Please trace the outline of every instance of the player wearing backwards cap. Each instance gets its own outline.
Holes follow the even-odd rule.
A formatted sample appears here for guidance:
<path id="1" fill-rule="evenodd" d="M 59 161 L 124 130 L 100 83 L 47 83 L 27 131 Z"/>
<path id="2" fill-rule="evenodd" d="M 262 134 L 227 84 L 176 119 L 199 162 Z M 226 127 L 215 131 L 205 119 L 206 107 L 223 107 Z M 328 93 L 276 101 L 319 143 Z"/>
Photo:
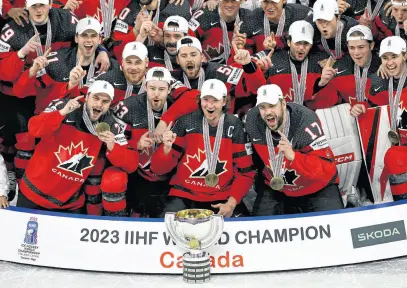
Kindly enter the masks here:
<path id="1" fill-rule="evenodd" d="M 286 45 L 283 40 L 284 37 L 287 33 L 291 24 L 296 21 L 303 20 L 312 13 L 310 8 L 306 6 L 298 4 L 286 4 L 287 0 L 261 0 L 261 8 L 256 9 L 249 15 L 250 20 L 243 23 L 241 27 L 242 31 L 250 31 L 246 34 L 248 38 L 247 43 L 251 48 L 253 52 L 259 52 L 264 50 L 279 49 L 283 49 Z"/>
<path id="2" fill-rule="evenodd" d="M 133 215 L 144 217 L 160 217 L 163 207 L 165 198 L 168 193 L 168 177 L 153 174 L 150 169 L 150 159 L 158 143 L 155 143 L 154 131 L 163 114 L 166 114 L 168 123 L 172 122 L 182 115 L 197 110 L 196 97 L 200 92 L 195 90 L 184 94 L 182 98 L 173 105 L 174 102 L 170 95 L 172 89 L 173 79 L 170 73 L 166 68 L 160 67 L 154 67 L 149 70 L 146 76 L 146 91 L 136 97 L 129 97 L 118 103 L 117 107 L 115 110 L 115 115 L 125 122 L 129 124 L 132 132 L 131 141 L 133 147 L 137 147 L 140 154 L 139 168 L 136 173 L 130 176 L 129 190 L 127 195 L 128 207 L 133 211 Z M 188 97 L 191 99 L 184 99 Z"/>
<path id="3" fill-rule="evenodd" d="M 272 66 L 264 73 L 268 83 L 273 83 L 278 85 L 282 89 L 286 102 L 293 102 L 302 105 L 312 98 L 315 82 L 321 77 L 321 68 L 318 64 L 319 61 L 327 57 L 326 53 L 318 51 L 310 54 L 313 42 L 314 29 L 311 24 L 303 20 L 294 22 L 290 27 L 287 39 L 289 48 L 289 52 L 282 50 L 275 52 L 272 57 Z M 262 57 L 260 61 L 269 61 L 268 65 L 266 63 L 265 67 L 270 66 L 271 63 L 270 56 Z M 265 55 L 264 51 L 256 54 L 259 55 Z"/>
<path id="4" fill-rule="evenodd" d="M 123 134 L 118 133 L 119 129 L 109 110 L 110 105 L 114 97 L 114 88 L 106 81 L 95 81 L 89 90 L 84 104 L 80 100 L 84 96 L 79 96 L 73 99 L 63 99 L 53 100 L 46 110 L 39 115 L 31 118 L 29 124 L 29 132 L 31 137 L 42 138 L 35 150 L 32 160 L 28 164 L 20 185 L 21 192 L 18 197 L 17 206 L 36 209 L 71 212 L 72 213 L 80 213 L 84 205 L 85 197 L 81 188 L 93 169 L 103 169 L 106 161 L 112 165 L 104 171 L 101 186 L 103 192 L 110 192 L 109 198 L 104 200 L 104 206 L 122 215 L 124 211 L 123 202 L 127 174 L 119 169 L 120 168 L 130 173 L 136 170 L 138 161 L 138 153 L 129 148 Z M 102 163 L 97 160 L 99 154 L 104 155 Z M 118 192 L 112 197 L 112 191 Z M 101 195 L 94 195 L 96 198 Z"/>
<path id="5" fill-rule="evenodd" d="M 333 68 L 328 66 L 324 68 L 323 75 L 319 82 L 319 86 L 313 100 L 308 102 L 307 106 L 312 109 L 317 109 L 328 108 L 341 103 L 350 103 L 351 107 L 350 115 L 356 117 L 367 109 L 364 105 L 370 88 L 372 75 L 376 73 L 380 65 L 380 58 L 372 51 L 374 47 L 373 37 L 370 29 L 367 26 L 357 25 L 348 30 L 347 37 L 348 52 L 350 56 L 346 55 L 335 63 Z"/>
<path id="6" fill-rule="evenodd" d="M 170 182 L 171 187 L 169 200 L 163 212 L 173 212 L 189 208 L 196 208 L 211 209 L 226 217 L 231 217 L 233 213 L 241 213 L 243 208 L 241 201 L 253 183 L 254 175 L 251 156 L 251 145 L 246 142 L 246 136 L 241 121 L 233 115 L 226 114 L 227 106 L 227 90 L 225 84 L 217 79 L 210 79 L 203 83 L 199 100 L 199 109 L 178 119 L 171 131 L 171 124 L 163 134 L 163 144 L 156 150 L 151 159 L 151 171 L 158 175 L 166 174 L 176 167 L 176 171 Z"/>
<path id="7" fill-rule="evenodd" d="M 232 97 L 231 108 L 231 112 L 235 112 L 245 104 L 251 104 L 252 97 L 247 97 L 253 95 L 257 92 L 257 88 L 266 83 L 263 73 L 252 61 L 248 50 L 238 49 L 232 40 L 232 45 L 235 52 L 234 60 L 238 65 L 242 65 L 243 69 L 227 65 L 223 65 L 216 63 L 203 63 L 203 57 L 201 44 L 197 38 L 187 36 L 177 42 L 177 62 L 181 67 L 182 71 L 175 71 L 172 73 L 174 78 L 184 83 L 188 88 L 200 90 L 205 80 L 212 79 L 219 79 L 227 85 L 229 95 Z M 239 99 L 235 104 L 235 98 Z"/>
<path id="8" fill-rule="evenodd" d="M 334 0 L 317 0 L 313 7 L 313 20 L 318 29 L 319 33 L 315 35 L 316 40 L 314 44 L 319 50 L 324 51 L 336 60 L 341 59 L 347 51 L 346 42 L 346 36 L 349 29 L 359 23 L 354 19 L 343 15 L 339 15 L 338 3 Z"/>
<path id="9" fill-rule="evenodd" d="M 121 55 L 124 46 L 129 42 L 134 41 L 142 34 L 148 34 L 148 41 L 145 42 L 146 45 L 154 45 L 154 41 L 162 42 L 162 30 L 161 30 L 163 23 L 169 16 L 176 15 L 184 18 L 188 21 L 191 17 L 190 1 L 183 1 L 178 5 L 172 1 L 164 0 L 142 0 L 140 1 L 133 1 L 125 8 L 121 12 L 116 22 L 114 29 L 113 38 L 117 42 L 114 48 L 114 55 Z"/>
<path id="10" fill-rule="evenodd" d="M 264 179 L 264 183 L 257 188 L 257 196 L 253 210 L 255 216 L 321 211 L 344 208 L 338 188 L 339 177 L 334 161 L 334 155 L 327 142 L 319 120 L 316 114 L 307 108 L 294 103 L 286 103 L 281 90 L 277 85 L 271 84 L 259 87 L 257 99 L 257 107 L 250 110 L 247 115 L 245 122 L 245 128 L 254 147 L 262 162 L 257 167 L 261 168 Z"/>
<path id="11" fill-rule="evenodd" d="M 368 97 L 369 104 L 373 106 L 389 105 L 390 131 L 385 131 L 386 135 L 376 135 L 380 122 L 376 119 L 372 119 L 372 130 L 375 137 L 389 137 L 390 141 L 393 145 L 386 153 L 384 159 L 384 168 L 380 180 L 382 196 L 384 195 L 387 181 L 389 181 L 391 191 L 395 200 L 405 199 L 407 194 L 407 182 L 404 176 L 407 171 L 407 152 L 405 148 L 407 133 L 407 117 L 406 112 L 407 94 L 406 43 L 403 39 L 397 36 L 392 36 L 384 39 L 381 43 L 379 55 L 382 61 L 382 68 L 384 68 L 390 79 L 384 79 L 374 74 L 371 79 L 371 85 Z M 375 117 L 380 116 L 379 111 L 376 111 Z"/>
<path id="12" fill-rule="evenodd" d="M 249 18 L 250 11 L 246 9 L 240 8 L 240 4 L 245 1 L 241 0 L 223 0 L 219 2 L 219 7 L 216 11 L 204 10 L 200 10 L 195 12 L 192 19 L 189 22 L 189 26 L 192 31 L 194 31 L 195 35 L 201 42 L 203 53 L 208 61 L 227 64 L 230 56 L 233 61 L 233 51 L 231 43 L 233 37 L 239 37 L 239 48 L 243 48 L 246 43 L 246 35 L 253 31 L 245 30 L 239 31 L 242 23 L 254 21 Z M 249 28 L 249 25 L 245 25 L 246 29 Z"/>

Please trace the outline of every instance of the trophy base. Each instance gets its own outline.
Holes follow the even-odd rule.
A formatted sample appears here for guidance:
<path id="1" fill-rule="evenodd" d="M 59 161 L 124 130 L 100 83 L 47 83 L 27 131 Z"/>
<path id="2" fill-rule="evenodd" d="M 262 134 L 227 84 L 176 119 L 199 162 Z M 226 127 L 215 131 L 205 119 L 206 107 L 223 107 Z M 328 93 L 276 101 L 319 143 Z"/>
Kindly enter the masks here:
<path id="1" fill-rule="evenodd" d="M 183 281 L 187 283 L 198 284 L 202 283 L 206 283 L 210 281 L 210 258 L 207 252 L 203 252 L 199 254 L 195 254 L 188 252 L 183 255 Z"/>

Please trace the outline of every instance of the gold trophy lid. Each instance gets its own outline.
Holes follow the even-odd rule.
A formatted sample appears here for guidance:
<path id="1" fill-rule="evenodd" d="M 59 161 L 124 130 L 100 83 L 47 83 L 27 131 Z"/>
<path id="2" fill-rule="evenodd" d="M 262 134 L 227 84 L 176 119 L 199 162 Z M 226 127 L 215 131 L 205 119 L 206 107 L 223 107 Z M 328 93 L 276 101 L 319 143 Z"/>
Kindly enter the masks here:
<path id="1" fill-rule="evenodd" d="M 206 209 L 184 209 L 186 210 L 182 210 L 176 213 L 175 218 L 178 220 L 209 220 L 209 219 L 214 213 L 213 211 Z"/>

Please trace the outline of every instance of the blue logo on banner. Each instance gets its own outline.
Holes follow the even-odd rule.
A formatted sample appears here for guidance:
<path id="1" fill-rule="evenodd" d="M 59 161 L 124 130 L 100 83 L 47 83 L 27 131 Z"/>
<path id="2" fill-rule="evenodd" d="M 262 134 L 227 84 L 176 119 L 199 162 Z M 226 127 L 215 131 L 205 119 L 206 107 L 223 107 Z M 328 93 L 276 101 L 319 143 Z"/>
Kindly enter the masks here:
<path id="1" fill-rule="evenodd" d="M 38 222 L 36 221 L 28 221 L 27 225 L 26 232 L 24 240 L 24 243 L 32 245 L 36 245 L 37 243 L 38 224 Z"/>

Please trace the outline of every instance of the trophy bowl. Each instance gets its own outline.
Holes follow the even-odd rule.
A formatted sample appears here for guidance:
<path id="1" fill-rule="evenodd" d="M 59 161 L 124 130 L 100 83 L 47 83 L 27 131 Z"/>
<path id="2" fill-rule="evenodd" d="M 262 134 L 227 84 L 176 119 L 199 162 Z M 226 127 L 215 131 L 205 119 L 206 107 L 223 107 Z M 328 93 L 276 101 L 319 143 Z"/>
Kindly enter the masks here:
<path id="1" fill-rule="evenodd" d="M 218 241 L 222 234 L 224 221 L 222 215 L 215 215 L 213 211 L 205 209 L 187 209 L 174 213 L 175 212 L 166 213 L 165 218 L 166 227 L 171 237 L 176 244 L 187 251 L 183 256 L 183 278 L 186 283 L 205 283 L 210 281 L 210 258 L 208 253 L 203 250 L 213 245 Z"/>

